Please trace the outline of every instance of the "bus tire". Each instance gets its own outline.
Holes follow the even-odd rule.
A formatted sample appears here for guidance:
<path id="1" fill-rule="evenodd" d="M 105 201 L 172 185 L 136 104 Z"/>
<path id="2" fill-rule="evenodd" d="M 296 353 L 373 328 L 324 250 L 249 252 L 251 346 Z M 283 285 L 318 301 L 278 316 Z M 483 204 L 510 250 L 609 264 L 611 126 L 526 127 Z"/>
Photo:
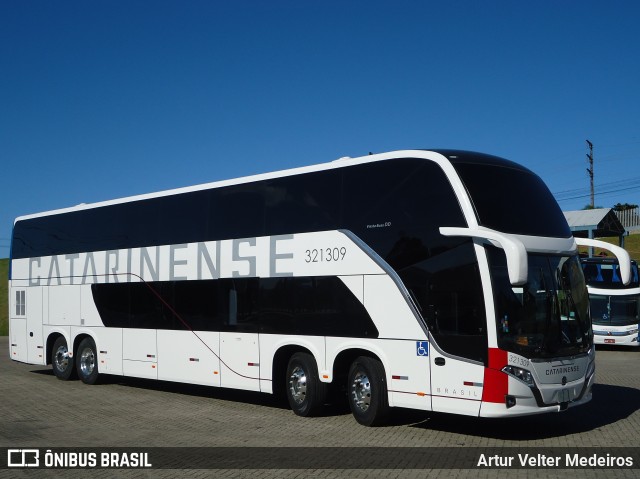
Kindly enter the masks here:
<path id="1" fill-rule="evenodd" d="M 357 422 L 365 426 L 378 426 L 384 423 L 389 412 L 388 395 L 385 371 L 382 364 L 379 360 L 369 357 L 363 356 L 357 358 L 352 364 L 349 370 L 347 387 L 349 403 L 352 413 Z"/>
<path id="2" fill-rule="evenodd" d="M 99 374 L 98 367 L 98 357 L 94 340 L 90 337 L 86 337 L 81 342 L 78 348 L 76 356 L 76 361 L 77 373 L 82 382 L 86 384 L 94 384 L 97 382 Z"/>
<path id="3" fill-rule="evenodd" d="M 286 393 L 289 404 L 294 413 L 299 416 L 306 417 L 317 415 L 323 408 L 326 396 L 326 384 L 320 382 L 316 362 L 313 356 L 307 353 L 297 352 L 289 359 L 286 375 Z"/>
<path id="4" fill-rule="evenodd" d="M 64 336 L 60 336 L 55 340 L 51 354 L 51 362 L 53 371 L 56 377 L 61 380 L 69 380 L 75 378 L 75 367 L 73 355 L 69 355 L 69 352 L 67 342 Z"/>

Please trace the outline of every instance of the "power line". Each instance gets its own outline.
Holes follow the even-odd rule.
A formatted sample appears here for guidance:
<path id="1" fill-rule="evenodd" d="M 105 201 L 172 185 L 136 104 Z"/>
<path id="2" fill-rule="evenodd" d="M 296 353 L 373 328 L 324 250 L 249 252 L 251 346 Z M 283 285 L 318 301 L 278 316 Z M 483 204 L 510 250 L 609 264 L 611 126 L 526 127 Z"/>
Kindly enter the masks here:
<path id="1" fill-rule="evenodd" d="M 609 195 L 616 194 L 623 191 L 640 190 L 640 185 L 635 185 L 637 186 L 633 186 L 625 188 L 621 188 L 613 190 L 601 192 L 598 193 L 599 196 L 604 196 Z M 590 197 L 590 193 L 580 195 L 559 199 L 555 198 L 559 202 L 566 201 L 574 199 L 585 198 Z"/>
<path id="2" fill-rule="evenodd" d="M 640 177 L 636 177 L 623 180 L 617 180 L 596 185 L 598 190 L 598 195 L 603 190 L 607 190 L 610 192 L 618 190 L 622 191 L 634 188 L 640 186 Z M 565 190 L 553 193 L 554 197 L 559 200 L 578 195 L 580 197 L 589 197 L 588 188 L 582 187 L 584 188 L 578 188 L 567 190 Z"/>

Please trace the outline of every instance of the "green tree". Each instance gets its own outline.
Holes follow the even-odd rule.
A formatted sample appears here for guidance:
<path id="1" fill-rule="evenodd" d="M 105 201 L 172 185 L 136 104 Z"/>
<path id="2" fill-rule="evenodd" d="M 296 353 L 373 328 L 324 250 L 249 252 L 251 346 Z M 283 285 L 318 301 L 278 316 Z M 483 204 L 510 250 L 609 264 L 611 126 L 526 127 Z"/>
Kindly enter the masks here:
<path id="1" fill-rule="evenodd" d="M 627 203 L 621 204 L 622 203 L 618 203 L 613 206 L 614 210 L 619 212 L 638 208 L 638 204 L 631 204 Z"/>

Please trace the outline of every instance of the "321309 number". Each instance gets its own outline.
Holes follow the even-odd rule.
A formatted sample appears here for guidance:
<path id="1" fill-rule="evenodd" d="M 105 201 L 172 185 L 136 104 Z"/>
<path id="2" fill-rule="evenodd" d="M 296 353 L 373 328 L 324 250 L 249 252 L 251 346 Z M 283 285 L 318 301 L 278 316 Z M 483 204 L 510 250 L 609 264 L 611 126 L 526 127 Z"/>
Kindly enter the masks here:
<path id="1" fill-rule="evenodd" d="M 305 262 L 309 263 L 328 262 L 332 262 L 341 261 L 345 259 L 346 253 L 346 247 L 332 247 L 316 249 L 309 249 L 305 251 Z"/>

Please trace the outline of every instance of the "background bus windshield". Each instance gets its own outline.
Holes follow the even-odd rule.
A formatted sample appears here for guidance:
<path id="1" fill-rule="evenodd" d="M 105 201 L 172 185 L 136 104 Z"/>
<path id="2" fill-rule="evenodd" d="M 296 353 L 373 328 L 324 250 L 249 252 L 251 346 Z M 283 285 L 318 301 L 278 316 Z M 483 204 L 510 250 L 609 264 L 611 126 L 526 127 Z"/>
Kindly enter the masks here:
<path id="1" fill-rule="evenodd" d="M 638 324 L 640 315 L 640 295 L 618 296 L 599 295 L 593 294 L 590 297 L 591 318 L 592 317 L 593 324 L 608 326 L 625 326 Z"/>

